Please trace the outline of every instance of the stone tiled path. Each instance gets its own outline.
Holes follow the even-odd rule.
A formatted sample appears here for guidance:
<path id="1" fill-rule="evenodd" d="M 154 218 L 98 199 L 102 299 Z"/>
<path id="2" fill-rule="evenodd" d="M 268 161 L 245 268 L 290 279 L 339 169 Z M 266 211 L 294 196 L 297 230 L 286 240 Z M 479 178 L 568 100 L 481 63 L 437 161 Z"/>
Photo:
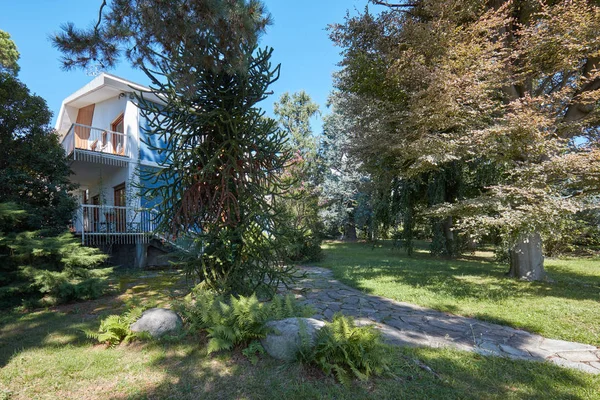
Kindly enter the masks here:
<path id="1" fill-rule="evenodd" d="M 438 347 L 446 346 L 487 355 L 494 355 L 527 360 L 548 361 L 558 365 L 600 375 L 600 349 L 590 345 L 551 339 L 512 328 L 465 317 L 448 314 L 418 306 L 364 293 L 349 287 L 334 279 L 330 270 L 314 267 L 304 267 L 307 277 L 299 281 L 292 290 L 300 300 L 314 307 L 317 313 L 313 318 L 330 320 L 334 313 L 339 312 L 356 317 L 359 323 L 374 323 L 389 343 L 400 345 Z"/>

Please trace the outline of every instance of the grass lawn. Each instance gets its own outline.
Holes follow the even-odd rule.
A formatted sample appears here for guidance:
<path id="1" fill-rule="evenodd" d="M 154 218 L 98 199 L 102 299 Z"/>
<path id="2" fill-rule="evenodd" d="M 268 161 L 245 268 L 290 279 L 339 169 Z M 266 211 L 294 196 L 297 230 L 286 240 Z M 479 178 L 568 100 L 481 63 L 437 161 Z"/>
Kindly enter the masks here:
<path id="1" fill-rule="evenodd" d="M 345 283 L 366 292 L 447 312 L 520 328 L 551 338 L 574 341 L 600 346 L 600 259 L 547 259 L 545 265 L 548 275 L 555 283 L 532 283 L 506 278 L 507 266 L 494 263 L 491 253 L 480 253 L 457 260 L 448 260 L 431 257 L 423 249 L 410 258 L 403 251 L 393 249 L 388 241 L 375 247 L 368 244 L 331 242 L 324 245 L 326 258 L 318 265 L 332 269 L 336 278 Z"/>
<path id="2" fill-rule="evenodd" d="M 344 387 L 314 370 L 286 364 L 264 357 L 254 366 L 238 352 L 206 356 L 206 338 L 188 337 L 180 341 L 161 341 L 123 345 L 108 349 L 87 339 L 81 329 L 97 329 L 101 314 L 120 312 L 125 303 L 166 304 L 173 295 L 181 294 L 180 285 L 169 276 L 121 279 L 118 293 L 97 300 L 28 313 L 4 312 L 0 318 L 0 399 L 232 399 L 498 399 L 596 399 L 600 389 L 600 377 L 561 368 L 555 365 L 502 359 L 444 349 L 395 349 L 394 376 L 375 379 L 367 383 L 354 383 L 352 387 Z M 436 375 L 422 369 L 415 360 L 432 368 Z"/>

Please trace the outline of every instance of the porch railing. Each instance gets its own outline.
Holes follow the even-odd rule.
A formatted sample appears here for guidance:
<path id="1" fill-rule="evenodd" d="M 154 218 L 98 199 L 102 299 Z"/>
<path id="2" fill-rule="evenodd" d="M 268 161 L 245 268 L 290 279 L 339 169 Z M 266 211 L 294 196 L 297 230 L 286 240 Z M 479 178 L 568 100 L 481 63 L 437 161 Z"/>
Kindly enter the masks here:
<path id="1" fill-rule="evenodd" d="M 121 156 L 127 156 L 127 135 L 109 130 L 78 124 L 73 124 L 62 140 L 63 147 L 68 155 L 72 154 L 77 150 L 85 150 L 90 152 Z"/>
<path id="2" fill-rule="evenodd" d="M 98 238 L 103 236 L 116 238 L 121 237 L 112 241 L 122 243 L 134 243 L 140 241 L 147 241 L 149 236 L 156 230 L 157 223 L 155 215 L 148 209 L 128 207 L 101 205 L 94 205 L 82 204 L 78 209 L 72 223 L 71 230 L 77 234 L 81 234 L 83 243 L 97 242 Z"/>

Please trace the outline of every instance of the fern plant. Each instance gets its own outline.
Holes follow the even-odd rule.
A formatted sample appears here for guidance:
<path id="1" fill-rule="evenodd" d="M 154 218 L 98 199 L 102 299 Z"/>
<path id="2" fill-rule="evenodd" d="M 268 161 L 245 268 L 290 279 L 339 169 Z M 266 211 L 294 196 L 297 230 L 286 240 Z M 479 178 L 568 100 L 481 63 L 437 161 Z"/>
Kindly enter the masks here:
<path id="1" fill-rule="evenodd" d="M 231 295 L 229 304 L 220 301 L 213 306 L 214 313 L 208 314 L 212 317 L 217 316 L 206 329 L 209 339 L 207 351 L 210 353 L 223 350 L 228 350 L 239 344 L 245 344 L 251 341 L 265 337 L 269 332 L 268 328 L 264 325 L 267 319 L 267 314 L 264 304 L 258 301 L 257 297 L 254 294 L 249 297 L 240 296 L 238 299 Z"/>
<path id="2" fill-rule="evenodd" d="M 231 349 L 237 345 L 245 346 L 252 342 L 265 337 L 270 331 L 265 325 L 267 321 L 292 317 L 312 315 L 313 311 L 309 307 L 300 306 L 292 295 L 284 297 L 277 296 L 269 303 L 260 302 L 255 294 L 248 297 L 244 296 L 226 298 L 200 288 L 194 288 L 187 303 L 177 305 L 177 309 L 188 323 L 189 329 L 207 332 L 209 339 L 207 349 L 208 353 Z"/>
<path id="3" fill-rule="evenodd" d="M 143 309 L 136 307 L 123 313 L 122 315 L 110 315 L 101 321 L 99 329 L 97 333 L 88 333 L 88 337 L 92 338 L 98 341 L 98 342 L 107 344 L 109 347 L 113 347 L 123 342 L 127 343 L 135 339 L 142 339 L 147 337 L 147 334 L 143 332 L 132 332 L 129 327 L 133 323 L 141 316 Z"/>
<path id="4" fill-rule="evenodd" d="M 306 360 L 310 360 L 324 371 L 328 375 L 333 374 L 343 384 L 348 386 L 353 376 L 363 381 L 368 380 L 371 375 L 380 375 L 389 372 L 392 359 L 388 346 L 382 342 L 380 333 L 372 326 L 357 327 L 351 317 L 347 317 L 337 313 L 331 322 L 318 331 L 315 342 L 315 346 L 310 357 L 305 354 L 300 356 Z"/>
<path id="5" fill-rule="evenodd" d="M 256 365 L 258 361 L 258 355 L 256 354 L 265 354 L 265 351 L 260 341 L 256 340 L 250 343 L 246 348 L 242 350 L 242 354 L 254 365 Z"/>

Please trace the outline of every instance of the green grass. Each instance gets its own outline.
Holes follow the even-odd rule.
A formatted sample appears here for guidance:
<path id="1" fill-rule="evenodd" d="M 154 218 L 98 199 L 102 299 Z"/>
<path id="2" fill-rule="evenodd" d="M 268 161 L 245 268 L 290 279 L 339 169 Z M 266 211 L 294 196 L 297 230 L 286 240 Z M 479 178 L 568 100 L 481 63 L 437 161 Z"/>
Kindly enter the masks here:
<path id="1" fill-rule="evenodd" d="M 551 338 L 575 341 L 600 346 L 600 259 L 547 259 L 545 265 L 549 276 L 554 283 L 539 283 L 525 282 L 504 277 L 507 267 L 493 262 L 491 253 L 480 253 L 457 260 L 450 260 L 431 257 L 423 249 L 410 259 L 402 250 L 393 250 L 388 242 L 376 247 L 361 243 L 344 243 L 332 242 L 324 245 L 326 259 L 317 265 L 332 269 L 336 278 L 367 293 L 374 294 L 455 314 L 467 316 L 524 329 Z"/>
<path id="2" fill-rule="evenodd" d="M 206 352 L 206 337 L 189 337 L 179 342 L 154 342 L 123 345 L 110 349 L 87 340 L 82 329 L 97 329 L 102 314 L 120 312 L 127 302 L 167 304 L 175 293 L 181 293 L 182 283 L 162 275 L 137 281 L 135 277 L 122 278 L 119 293 L 94 301 L 68 305 L 26 314 L 13 312 L 0 316 L 0 399 L 140 399 L 356 399 L 595 399 L 600 391 L 600 377 L 562 368 L 555 365 L 503 359 L 444 349 L 395 349 L 394 376 L 376 379 L 347 388 L 315 370 L 284 364 L 264 356 L 255 366 L 246 360 L 239 351 L 208 356 Z M 437 375 L 422 369 L 419 365 L 428 365 Z"/>

